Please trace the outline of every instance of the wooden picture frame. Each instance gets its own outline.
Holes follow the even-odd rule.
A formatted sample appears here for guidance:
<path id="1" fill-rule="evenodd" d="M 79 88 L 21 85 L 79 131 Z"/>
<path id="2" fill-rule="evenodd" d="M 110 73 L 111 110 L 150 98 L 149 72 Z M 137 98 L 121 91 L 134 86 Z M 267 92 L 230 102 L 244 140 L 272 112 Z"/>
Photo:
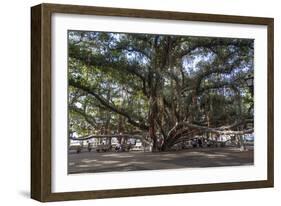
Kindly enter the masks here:
<path id="1" fill-rule="evenodd" d="M 191 13 L 162 11 L 126 9 L 84 6 L 49 4 L 41 4 L 31 8 L 31 198 L 44 202 L 101 198 L 164 194 L 183 193 L 213 191 L 243 189 L 273 187 L 274 181 L 274 144 L 273 140 L 274 130 L 274 106 L 273 59 L 274 57 L 273 52 L 274 22 L 273 18 L 249 17 L 222 15 Z M 51 88 L 51 56 L 51 31 L 51 17 L 54 13 L 58 13 L 84 15 L 91 15 L 135 18 L 160 19 L 177 20 L 199 22 L 209 22 L 254 25 L 262 25 L 267 27 L 267 105 L 267 173 L 267 180 L 235 182 L 219 183 L 212 184 L 176 185 L 127 189 L 115 189 L 88 191 L 70 192 L 62 192 L 56 193 L 52 192 L 52 176 L 51 129 L 52 114 L 51 101 L 52 97 Z"/>

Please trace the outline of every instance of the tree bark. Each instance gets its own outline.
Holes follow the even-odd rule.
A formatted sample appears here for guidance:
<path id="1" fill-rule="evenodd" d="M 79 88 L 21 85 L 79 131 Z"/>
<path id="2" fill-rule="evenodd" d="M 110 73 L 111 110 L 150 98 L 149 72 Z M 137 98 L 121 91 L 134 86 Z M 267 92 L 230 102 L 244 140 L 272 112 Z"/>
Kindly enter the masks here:
<path id="1" fill-rule="evenodd" d="M 150 98 L 149 102 L 150 108 L 148 120 L 149 124 L 149 136 L 153 142 L 152 151 L 157 151 L 157 142 L 156 125 L 156 121 L 155 123 L 156 118 L 157 108 L 157 104 L 156 99 L 154 95 L 153 94 Z"/>

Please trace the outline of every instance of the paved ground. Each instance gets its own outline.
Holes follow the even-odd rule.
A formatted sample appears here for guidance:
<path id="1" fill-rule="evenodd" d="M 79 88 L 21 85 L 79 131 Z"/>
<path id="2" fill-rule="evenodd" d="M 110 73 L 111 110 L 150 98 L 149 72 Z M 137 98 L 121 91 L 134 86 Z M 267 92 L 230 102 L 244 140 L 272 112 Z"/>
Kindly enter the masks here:
<path id="1" fill-rule="evenodd" d="M 82 173 L 107 172 L 116 171 L 127 171 L 144 170 L 167 169 L 185 168 L 206 167 L 233 166 L 250 165 L 254 163 L 253 150 L 250 150 L 241 152 L 236 148 L 196 148 L 194 149 L 189 149 L 181 151 L 152 153 L 148 152 L 123 152 L 118 153 L 114 152 L 98 153 L 94 151 L 90 152 L 84 151 L 78 154 L 74 153 L 75 152 L 69 154 L 69 174 Z"/>

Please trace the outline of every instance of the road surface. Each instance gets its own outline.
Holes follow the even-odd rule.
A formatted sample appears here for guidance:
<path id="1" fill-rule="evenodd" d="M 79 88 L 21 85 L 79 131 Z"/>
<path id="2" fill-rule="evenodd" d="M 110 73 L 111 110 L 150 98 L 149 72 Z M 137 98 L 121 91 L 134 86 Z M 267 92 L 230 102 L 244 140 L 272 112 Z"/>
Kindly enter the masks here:
<path id="1" fill-rule="evenodd" d="M 153 153 L 149 152 L 110 152 L 98 153 L 95 151 L 87 152 L 85 150 L 78 154 L 74 152 L 69 153 L 69 157 L 68 170 L 69 174 L 82 173 L 110 172 L 123 171 L 149 170 L 164 169 L 191 168 L 216 167 L 227 166 L 234 166 L 253 165 L 254 161 L 253 152 L 255 151 L 251 150 L 241 152 L 236 148 L 196 148 L 179 151 L 169 152 L 157 152 Z"/>

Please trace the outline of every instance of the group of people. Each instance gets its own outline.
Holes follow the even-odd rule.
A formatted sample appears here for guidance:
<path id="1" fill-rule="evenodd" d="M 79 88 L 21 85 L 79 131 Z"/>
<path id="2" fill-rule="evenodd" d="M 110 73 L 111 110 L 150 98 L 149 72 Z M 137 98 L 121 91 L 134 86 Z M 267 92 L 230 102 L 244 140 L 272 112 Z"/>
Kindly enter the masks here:
<path id="1" fill-rule="evenodd" d="M 202 148 L 203 147 L 203 143 L 202 139 L 198 138 L 199 139 L 193 139 L 191 143 L 193 148 L 199 147 Z"/>
<path id="2" fill-rule="evenodd" d="M 131 148 L 131 144 L 126 145 L 118 143 L 117 143 L 115 147 L 115 152 L 122 152 L 129 151 Z"/>

